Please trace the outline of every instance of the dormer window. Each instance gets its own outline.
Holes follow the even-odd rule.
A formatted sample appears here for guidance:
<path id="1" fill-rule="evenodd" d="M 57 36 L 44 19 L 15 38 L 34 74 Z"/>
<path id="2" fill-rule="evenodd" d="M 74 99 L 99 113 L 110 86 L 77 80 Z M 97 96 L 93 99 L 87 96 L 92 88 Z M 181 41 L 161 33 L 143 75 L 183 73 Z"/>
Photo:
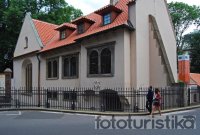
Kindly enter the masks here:
<path id="1" fill-rule="evenodd" d="M 81 23 L 77 26 L 78 30 L 78 34 L 84 33 L 84 25 L 85 24 Z"/>
<path id="2" fill-rule="evenodd" d="M 111 13 L 107 13 L 109 14 L 105 14 L 103 17 L 103 24 L 106 25 L 111 23 Z"/>
<path id="3" fill-rule="evenodd" d="M 89 29 L 91 25 L 95 23 L 96 22 L 88 18 L 83 16 L 84 17 L 81 17 L 73 21 L 72 20 L 72 24 L 78 25 L 77 26 L 77 33 L 80 34 L 84 33 L 85 32 Z"/>
<path id="4" fill-rule="evenodd" d="M 97 14 L 98 14 L 102 16 L 102 23 L 103 21 L 102 26 L 107 25 L 113 22 L 122 11 L 122 10 L 117 7 L 113 5 L 109 5 L 105 7 L 103 7 L 103 8 L 96 11 L 94 12 Z"/>
<path id="5" fill-rule="evenodd" d="M 65 23 L 59 26 L 54 30 L 56 30 L 60 32 L 60 40 L 62 40 L 66 38 L 72 34 L 76 29 L 76 26 L 73 24 L 67 23 Z"/>
<path id="6" fill-rule="evenodd" d="M 61 40 L 66 38 L 66 31 L 64 30 L 62 31 L 60 31 L 60 38 Z"/>

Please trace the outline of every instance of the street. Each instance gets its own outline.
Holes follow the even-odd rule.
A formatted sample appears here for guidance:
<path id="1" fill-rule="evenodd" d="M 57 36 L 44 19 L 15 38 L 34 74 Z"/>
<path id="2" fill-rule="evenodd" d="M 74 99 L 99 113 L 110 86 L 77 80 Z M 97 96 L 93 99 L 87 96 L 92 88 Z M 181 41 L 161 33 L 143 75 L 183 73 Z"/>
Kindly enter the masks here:
<path id="1" fill-rule="evenodd" d="M 59 113 L 39 111 L 18 111 L 4 112 L 0 112 L 0 135 L 158 135 L 195 135 L 199 134 L 200 130 L 200 109 L 196 109 L 194 110 L 186 111 L 170 113 L 168 114 L 163 114 L 163 116 L 168 115 L 196 115 L 196 129 L 187 130 L 189 129 L 181 130 L 166 130 L 168 129 L 159 130 L 153 129 L 155 130 L 146 130 L 142 129 L 138 130 L 134 129 L 129 129 L 119 130 L 121 129 L 115 130 L 111 129 L 103 130 L 96 130 L 95 127 L 95 116 L 84 115 L 74 114 Z"/>

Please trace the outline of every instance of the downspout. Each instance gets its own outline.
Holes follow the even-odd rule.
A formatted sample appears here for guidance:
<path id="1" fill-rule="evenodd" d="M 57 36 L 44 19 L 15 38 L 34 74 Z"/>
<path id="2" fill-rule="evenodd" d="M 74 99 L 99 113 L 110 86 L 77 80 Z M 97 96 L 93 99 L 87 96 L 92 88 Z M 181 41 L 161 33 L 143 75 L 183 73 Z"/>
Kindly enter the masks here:
<path id="1" fill-rule="evenodd" d="M 38 107 L 40 107 L 40 86 L 41 88 L 40 83 L 40 65 L 41 61 L 39 57 L 39 54 L 37 53 L 38 67 Z"/>

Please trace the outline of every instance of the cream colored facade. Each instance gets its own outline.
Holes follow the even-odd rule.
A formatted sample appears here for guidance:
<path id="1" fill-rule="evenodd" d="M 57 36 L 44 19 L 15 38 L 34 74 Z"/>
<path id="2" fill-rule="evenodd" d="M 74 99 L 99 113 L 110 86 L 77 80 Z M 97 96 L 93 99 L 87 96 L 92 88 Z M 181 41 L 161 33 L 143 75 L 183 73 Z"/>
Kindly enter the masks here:
<path id="1" fill-rule="evenodd" d="M 151 56 L 157 53 L 159 48 L 162 52 L 163 58 L 162 58 L 165 63 L 166 69 L 168 73 L 167 73 L 169 77 L 169 81 L 173 82 L 177 82 L 177 75 L 176 52 L 176 42 L 172 24 L 170 18 L 167 7 L 166 0 L 138 0 L 135 5 L 129 7 L 129 14 L 134 14 L 129 16 L 131 21 L 132 21 L 136 28 L 134 37 L 131 38 L 135 39 L 135 53 L 136 53 L 135 62 L 136 82 L 137 87 L 146 86 L 150 84 L 158 86 L 166 84 L 165 72 L 164 74 L 162 67 L 158 67 L 162 62 L 158 63 L 159 56 Z M 151 25 L 156 25 L 158 26 L 152 29 Z M 155 50 L 154 49 L 156 45 L 158 49 Z M 154 39 L 155 36 L 159 37 L 157 39 Z M 155 69 L 154 65 L 157 65 L 156 70 Z M 152 36 L 152 32 L 156 33 Z M 158 41 L 160 44 L 155 43 Z M 155 19 L 150 19 L 153 17 Z M 157 40 L 157 41 L 151 41 L 153 40 Z M 162 78 L 161 80 L 158 78 Z"/>
<path id="2" fill-rule="evenodd" d="M 166 86 L 172 83 L 176 83 L 177 79 L 176 50 L 176 42 L 172 26 L 165 1 L 163 0 L 138 0 L 135 5 L 129 5 L 129 18 L 136 30 L 131 30 L 123 27 L 100 34 L 83 40 L 72 46 L 68 46 L 50 51 L 45 53 L 38 53 L 38 51 L 42 49 L 42 42 L 38 35 L 35 27 L 29 14 L 26 15 L 14 54 L 14 87 L 25 86 L 25 66 L 30 63 L 32 63 L 32 86 L 35 87 L 41 86 L 42 87 L 93 87 L 98 84 L 102 90 L 106 87 L 132 87 L 136 88 L 141 87 L 146 87 L 150 85 L 156 86 Z M 93 46 L 97 46 L 108 43 L 114 42 L 114 57 L 113 61 L 114 65 L 114 74 L 110 77 L 87 77 L 87 48 Z M 78 53 L 79 61 L 79 71 L 78 78 L 74 79 L 62 79 L 62 56 L 68 55 L 68 54 Z M 47 79 L 47 58 L 59 57 L 59 75 L 58 79 Z M 25 37 L 29 38 L 28 48 L 24 48 L 25 42 Z M 41 61 L 40 66 L 40 75 L 39 72 L 39 60 Z M 40 82 L 37 81 L 39 76 Z"/>

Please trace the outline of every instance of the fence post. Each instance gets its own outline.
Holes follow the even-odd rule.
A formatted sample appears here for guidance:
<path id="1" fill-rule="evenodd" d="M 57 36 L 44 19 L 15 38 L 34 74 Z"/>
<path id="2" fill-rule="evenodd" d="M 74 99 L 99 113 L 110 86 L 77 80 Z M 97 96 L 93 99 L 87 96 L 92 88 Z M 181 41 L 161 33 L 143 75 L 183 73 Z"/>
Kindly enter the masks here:
<path id="1" fill-rule="evenodd" d="M 39 86 L 38 89 L 38 107 L 40 107 L 40 91 L 41 91 Z M 37 93 L 37 92 L 36 91 L 36 93 Z"/>
<path id="2" fill-rule="evenodd" d="M 20 96 L 19 92 L 21 89 L 20 90 L 18 89 L 16 90 L 14 91 L 16 92 L 14 92 L 17 97 L 16 96 L 15 105 L 16 108 L 20 108 Z"/>
<path id="3" fill-rule="evenodd" d="M 191 90 L 192 89 L 188 88 L 188 99 L 187 103 L 188 101 L 188 106 L 190 106 L 191 100 L 190 96 L 191 98 Z"/>
<path id="4" fill-rule="evenodd" d="M 46 97 L 46 108 L 49 108 L 50 107 L 50 103 L 48 101 L 49 95 L 48 88 L 47 90 L 46 94 L 47 92 Z"/>
<path id="5" fill-rule="evenodd" d="M 183 90 L 183 107 L 184 107 L 188 106 L 189 102 L 188 97 L 189 99 L 188 86 L 189 85 L 185 84 Z"/>
<path id="6" fill-rule="evenodd" d="M 73 89 L 71 97 L 72 99 L 71 110 L 75 110 L 75 90 Z"/>
<path id="7" fill-rule="evenodd" d="M 8 68 L 4 71 L 5 75 L 5 91 L 6 103 L 10 102 L 9 103 L 12 101 L 11 100 L 11 78 L 12 70 Z"/>

